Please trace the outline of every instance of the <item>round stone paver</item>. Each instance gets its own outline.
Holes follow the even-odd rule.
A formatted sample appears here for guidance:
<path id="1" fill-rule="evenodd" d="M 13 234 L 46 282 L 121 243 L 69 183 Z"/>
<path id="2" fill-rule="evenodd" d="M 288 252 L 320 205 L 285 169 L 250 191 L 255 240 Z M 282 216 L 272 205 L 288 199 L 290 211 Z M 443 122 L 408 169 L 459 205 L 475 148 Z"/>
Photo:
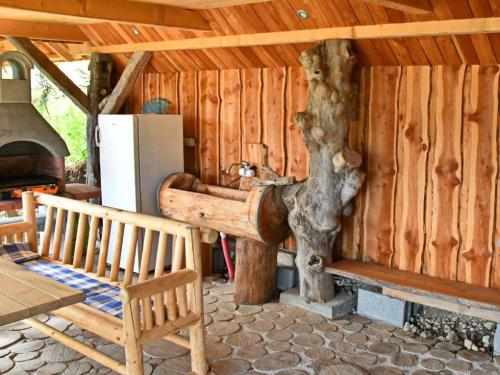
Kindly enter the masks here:
<path id="1" fill-rule="evenodd" d="M 15 363 L 9 358 L 0 358 L 0 373 L 5 373 L 14 367 Z"/>
<path id="2" fill-rule="evenodd" d="M 212 314 L 212 318 L 216 321 L 229 321 L 233 319 L 234 318 L 234 314 L 229 312 L 225 312 L 223 311 L 221 312 L 217 312 Z"/>
<path id="3" fill-rule="evenodd" d="M 203 301 L 205 305 L 214 303 L 218 301 L 218 298 L 212 295 L 206 295 L 205 297 L 204 295 Z"/>
<path id="4" fill-rule="evenodd" d="M 452 343 L 446 342 L 440 342 L 435 345 L 435 348 L 441 349 L 453 352 L 456 352 L 460 350 L 461 348 L 461 346 Z"/>
<path id="5" fill-rule="evenodd" d="M 190 355 L 179 357 L 168 360 L 165 361 L 154 369 L 153 375 L 182 375 L 191 372 L 191 364 Z"/>
<path id="6" fill-rule="evenodd" d="M 272 329 L 266 334 L 266 338 L 270 340 L 281 341 L 285 341 L 290 339 L 293 335 L 290 331 L 283 329 Z"/>
<path id="7" fill-rule="evenodd" d="M 476 363 L 491 361 L 492 357 L 489 355 L 484 353 L 466 350 L 462 350 L 458 352 L 458 356 L 461 358 L 471 362 L 478 362 Z"/>
<path id="8" fill-rule="evenodd" d="M 217 297 L 220 302 L 234 302 L 234 295 L 230 294 L 223 294 L 225 295 L 220 295 Z"/>
<path id="9" fill-rule="evenodd" d="M 47 362 L 52 363 L 69 362 L 74 361 L 80 359 L 84 357 L 84 355 L 60 343 L 55 344 L 46 346 L 42 352 L 42 359 Z"/>
<path id="10" fill-rule="evenodd" d="M 208 329 L 208 333 L 221 336 L 226 336 L 237 332 L 240 330 L 240 326 L 238 323 L 230 322 L 218 322 L 211 324 Z"/>
<path id="11" fill-rule="evenodd" d="M 152 358 L 169 359 L 185 355 L 189 353 L 189 349 L 182 347 L 171 342 L 166 340 L 157 340 L 148 344 L 144 348 L 145 355 Z"/>
<path id="12" fill-rule="evenodd" d="M 66 369 L 67 365 L 63 363 L 48 363 L 38 369 L 37 371 L 37 375 L 53 375 L 62 373 L 65 369 Z"/>
<path id="13" fill-rule="evenodd" d="M 233 294 L 234 294 L 234 285 L 232 284 L 221 284 L 212 288 L 210 292 L 216 295 Z"/>
<path id="14" fill-rule="evenodd" d="M 278 312 L 282 311 L 285 307 L 285 305 L 280 303 L 273 302 L 271 303 L 267 303 L 262 306 L 265 311 L 269 311 Z"/>
<path id="15" fill-rule="evenodd" d="M 239 314 L 244 315 L 254 315 L 259 313 L 262 312 L 262 307 L 258 305 L 240 305 L 240 306 L 237 311 L 238 311 Z"/>
<path id="16" fill-rule="evenodd" d="M 350 352 L 352 353 L 345 353 L 342 355 L 342 359 L 347 360 L 345 361 L 350 362 L 362 365 L 372 365 L 376 363 L 378 359 L 376 355 L 368 353 L 354 353 Z"/>
<path id="17" fill-rule="evenodd" d="M 89 373 L 92 369 L 92 367 L 90 363 L 84 362 L 72 362 L 74 363 L 69 363 L 68 366 L 63 373 L 63 375 L 81 375 Z M 152 368 L 148 371 L 146 370 L 148 366 L 147 362 L 145 365 L 144 371 L 145 375 L 152 372 Z"/>
<path id="18" fill-rule="evenodd" d="M 218 310 L 218 308 L 216 304 L 209 304 L 204 306 L 204 312 L 205 314 L 212 313 Z"/>
<path id="19" fill-rule="evenodd" d="M 289 370 L 281 371 L 277 372 L 276 375 L 308 375 L 308 373 L 304 371 L 295 369 L 291 370 Z"/>
<path id="20" fill-rule="evenodd" d="M 238 332 L 240 333 L 236 333 L 229 336 L 226 341 L 229 345 L 234 346 L 247 346 L 254 345 L 259 342 L 262 341 L 262 337 L 259 334 L 251 332 Z"/>
<path id="21" fill-rule="evenodd" d="M 232 354 L 232 347 L 224 343 L 214 343 L 214 344 L 207 346 L 206 349 L 207 358 L 210 362 L 210 360 L 215 360 L 227 357 Z"/>
<path id="22" fill-rule="evenodd" d="M 398 354 L 393 355 L 391 359 L 391 363 L 396 366 L 405 368 L 414 366 L 418 363 L 418 359 L 415 355 L 407 353 L 396 353 Z"/>
<path id="23" fill-rule="evenodd" d="M 354 333 L 360 332 L 363 328 L 363 325 L 359 323 L 352 322 L 351 324 L 346 325 L 342 327 L 344 331 Z"/>
<path id="24" fill-rule="evenodd" d="M 22 353 L 15 356 L 14 359 L 15 362 L 23 362 L 34 359 L 40 356 L 40 353 L 38 352 L 24 352 L 26 353 Z"/>
<path id="25" fill-rule="evenodd" d="M 307 311 L 298 307 L 291 306 L 286 308 L 282 311 L 282 313 L 285 317 L 286 316 L 293 318 L 297 318 L 302 317 L 305 315 L 306 315 Z"/>
<path id="26" fill-rule="evenodd" d="M 250 364 L 246 361 L 240 359 L 236 359 L 230 358 L 232 359 L 227 359 L 214 363 L 211 368 L 213 373 L 216 375 L 232 375 L 245 374 L 250 368 Z"/>
<path id="27" fill-rule="evenodd" d="M 325 342 L 324 341 L 322 337 L 316 334 L 302 334 L 297 336 L 293 339 L 293 343 L 300 346 L 307 347 L 313 347 L 321 345 Z"/>
<path id="28" fill-rule="evenodd" d="M 299 334 L 312 333 L 313 331 L 313 329 L 310 325 L 302 323 L 295 323 L 288 327 L 290 331 L 294 332 L 295 334 Z"/>
<path id="29" fill-rule="evenodd" d="M 247 316 L 239 315 L 234 317 L 233 322 L 236 323 L 243 324 L 247 324 L 255 321 L 255 316 Z"/>
<path id="30" fill-rule="evenodd" d="M 255 362 L 253 366 L 256 370 L 261 371 L 275 371 L 295 367 L 300 361 L 300 356 L 295 353 L 287 352 L 279 352 L 277 353 L 269 354 L 260 359 Z"/>
<path id="31" fill-rule="evenodd" d="M 305 352 L 304 354 L 309 358 L 313 360 L 326 359 L 332 359 L 335 357 L 335 353 L 332 350 L 325 347 L 316 347 L 312 348 L 308 348 Z"/>
<path id="32" fill-rule="evenodd" d="M 268 353 L 267 352 L 264 347 L 257 345 L 253 345 L 251 346 L 247 346 L 239 348 L 236 354 L 239 357 L 248 360 L 252 360 L 260 358 L 266 355 Z"/>
<path id="33" fill-rule="evenodd" d="M 355 333 L 350 335 L 345 338 L 347 342 L 348 342 L 355 345 L 361 345 L 365 344 L 368 340 L 368 337 L 365 335 L 361 333 Z"/>
<path id="34" fill-rule="evenodd" d="M 264 320 L 259 320 L 252 323 L 248 324 L 247 328 L 250 330 L 260 332 L 267 332 L 274 328 L 274 324 L 272 322 Z"/>
<path id="35" fill-rule="evenodd" d="M 330 341 L 329 347 L 333 349 L 337 354 L 340 353 L 348 353 L 353 351 L 353 350 L 352 346 L 348 343 L 344 341 L 332 341 L 331 343 Z"/>
<path id="36" fill-rule="evenodd" d="M 208 314 L 204 314 L 204 326 L 208 326 L 209 325 L 213 322 L 213 318 L 209 315 Z"/>
<path id="37" fill-rule="evenodd" d="M 20 340 L 22 337 L 21 333 L 17 331 L 2 331 L 0 334 L 0 349 L 11 345 Z"/>
<path id="38" fill-rule="evenodd" d="M 395 367 L 385 366 L 380 366 L 370 370 L 370 374 L 373 375 L 404 375 L 404 371 L 396 368 Z"/>
<path id="39" fill-rule="evenodd" d="M 315 324 L 314 327 L 318 330 L 324 332 L 333 332 L 338 330 L 338 327 L 334 324 L 330 322 L 326 321 L 318 324 Z"/>
<path id="40" fill-rule="evenodd" d="M 328 339 L 334 341 L 339 341 L 343 340 L 344 336 L 342 333 L 338 332 L 327 332 L 324 336 Z"/>
<path id="41" fill-rule="evenodd" d="M 454 359 L 447 362 L 446 363 L 446 367 L 451 370 L 459 372 L 466 372 L 471 370 L 472 366 L 470 363 L 463 360 L 458 359 Z"/>
<path id="42" fill-rule="evenodd" d="M 371 352 L 375 354 L 384 355 L 390 355 L 395 354 L 399 352 L 399 348 L 396 344 L 385 342 L 378 342 L 380 343 L 375 343 L 369 346 L 368 349 Z"/>
<path id="43" fill-rule="evenodd" d="M 269 351 L 276 352 L 286 351 L 290 349 L 291 345 L 291 344 L 285 341 L 271 341 L 266 347 Z"/>
<path id="44" fill-rule="evenodd" d="M 45 364 L 45 363 L 41 358 L 37 358 L 32 360 L 21 362 L 16 365 L 16 369 L 27 371 L 34 371 L 36 370 Z"/>
<path id="45" fill-rule="evenodd" d="M 322 368 L 319 374 L 322 375 L 368 375 L 368 372 L 361 368 L 357 366 L 350 364 L 339 364 L 337 365 L 333 365 L 326 367 Z"/>
<path id="46" fill-rule="evenodd" d="M 324 317 L 318 314 L 310 313 L 305 313 L 307 314 L 303 316 L 298 319 L 301 323 L 310 324 L 317 324 L 321 323 L 325 320 Z"/>
<path id="47" fill-rule="evenodd" d="M 266 311 L 262 312 L 257 315 L 260 319 L 268 321 L 276 319 L 280 317 L 280 315 L 278 312 L 272 311 Z"/>
<path id="48" fill-rule="evenodd" d="M 418 354 L 421 354 L 426 352 L 430 350 L 429 349 L 426 345 L 419 343 L 407 342 L 405 342 L 401 344 L 401 349 L 406 352 Z"/>
<path id="49" fill-rule="evenodd" d="M 454 358 L 455 358 L 455 354 L 449 351 L 441 349 L 435 349 L 435 348 L 430 350 L 429 354 L 434 357 L 439 359 L 446 360 L 450 360 Z"/>
<path id="50" fill-rule="evenodd" d="M 234 303 L 222 303 L 218 304 L 218 306 L 220 309 L 225 310 L 230 312 L 237 311 L 235 310 L 239 307 Z"/>
<path id="51" fill-rule="evenodd" d="M 444 366 L 443 362 L 437 359 L 433 358 L 425 358 L 420 360 L 420 365 L 426 369 L 433 371 L 443 370 Z"/>
<path id="52" fill-rule="evenodd" d="M 16 344 L 9 348 L 11 352 L 18 354 L 29 352 L 37 351 L 44 347 L 45 345 L 44 341 L 42 340 L 30 340 L 28 341 Z"/>
<path id="53" fill-rule="evenodd" d="M 295 323 L 295 320 L 293 318 L 285 316 L 274 320 L 273 323 L 276 327 L 285 328 L 289 327 L 290 326 Z"/>

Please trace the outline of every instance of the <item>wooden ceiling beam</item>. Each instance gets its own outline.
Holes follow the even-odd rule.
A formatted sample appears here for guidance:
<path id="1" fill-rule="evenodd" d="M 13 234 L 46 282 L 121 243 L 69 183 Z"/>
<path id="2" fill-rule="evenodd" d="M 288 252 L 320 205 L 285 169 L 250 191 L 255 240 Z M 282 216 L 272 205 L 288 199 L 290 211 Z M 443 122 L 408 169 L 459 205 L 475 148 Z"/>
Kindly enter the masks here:
<path id="1" fill-rule="evenodd" d="M 88 96 L 70 79 L 41 51 L 28 39 L 16 37 L 7 37 L 7 39 L 11 44 L 15 46 L 17 50 L 24 53 L 30 57 L 37 68 L 66 95 L 86 114 L 90 112 L 90 104 Z"/>
<path id="2" fill-rule="evenodd" d="M 27 12 L 53 16 L 55 21 L 60 16 L 99 22 L 104 21 L 169 27 L 193 30 L 211 30 L 209 25 L 197 10 L 190 10 L 173 6 L 124 0 L 46 0 L 42 1 L 24 0 L 0 0 L 0 9 L 8 9 L 20 12 L 20 17 Z"/>
<path id="3" fill-rule="evenodd" d="M 0 35 L 6 36 L 23 37 L 40 40 L 53 41 L 84 42 L 90 39 L 82 32 L 78 26 L 57 23 L 37 22 L 24 21 L 4 19 L 0 19 Z"/>
<path id="4" fill-rule="evenodd" d="M 293 44 L 302 43 L 315 43 L 323 40 L 334 39 L 373 39 L 449 35 L 470 34 L 491 33 L 500 32 L 500 17 L 430 21 L 354 26 L 317 29 L 311 29 L 277 32 L 209 37 L 139 43 L 134 43 L 114 45 L 92 46 L 87 44 L 78 45 L 69 47 L 71 53 L 76 54 L 105 53 L 128 53 L 142 51 L 174 51 L 221 48 Z"/>
<path id="5" fill-rule="evenodd" d="M 108 98 L 100 114 L 116 114 L 124 104 L 126 99 L 129 95 L 139 75 L 142 73 L 152 57 L 152 52 L 135 52 L 130 59 L 117 84 Z"/>
<path id="6" fill-rule="evenodd" d="M 428 0 L 364 0 L 364 1 L 376 4 L 388 8 L 399 10 L 405 12 L 419 15 L 423 15 L 433 13 L 433 9 L 431 5 Z"/>
<path id="7" fill-rule="evenodd" d="M 11 51 L 15 51 L 15 48 L 11 43 L 6 40 L 0 40 L 0 53 L 2 52 Z"/>

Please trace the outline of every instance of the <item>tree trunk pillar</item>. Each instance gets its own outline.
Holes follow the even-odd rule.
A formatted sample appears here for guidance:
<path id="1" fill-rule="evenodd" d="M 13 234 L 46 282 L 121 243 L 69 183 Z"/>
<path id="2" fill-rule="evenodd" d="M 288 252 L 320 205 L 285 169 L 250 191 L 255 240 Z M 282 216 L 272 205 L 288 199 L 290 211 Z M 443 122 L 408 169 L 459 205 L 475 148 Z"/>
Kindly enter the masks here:
<path id="1" fill-rule="evenodd" d="M 359 154 L 347 148 L 351 108 L 354 102 L 351 78 L 352 71 L 355 64 L 355 57 L 349 40 L 328 40 L 300 54 L 300 60 L 306 72 L 309 85 L 309 93 L 307 110 L 296 114 L 295 121 L 300 129 L 310 156 L 310 173 L 307 180 L 285 187 L 283 197 L 285 203 L 289 210 L 288 222 L 297 240 L 297 255 L 296 262 L 300 277 L 300 294 L 303 299 L 312 302 L 324 302 L 334 297 L 334 286 L 332 276 L 324 272 L 324 267 L 332 261 L 334 242 L 341 229 L 342 216 L 351 213 L 351 201 L 357 193 L 364 180 L 364 175 L 359 169 L 361 158 Z"/>
<path id="2" fill-rule="evenodd" d="M 235 291 L 234 298 L 236 303 L 243 304 L 262 304 L 271 301 L 274 295 L 275 289 L 275 281 L 277 266 L 277 261 L 278 245 L 270 246 L 258 241 L 242 238 L 238 238 L 236 248 L 235 285 Z"/>

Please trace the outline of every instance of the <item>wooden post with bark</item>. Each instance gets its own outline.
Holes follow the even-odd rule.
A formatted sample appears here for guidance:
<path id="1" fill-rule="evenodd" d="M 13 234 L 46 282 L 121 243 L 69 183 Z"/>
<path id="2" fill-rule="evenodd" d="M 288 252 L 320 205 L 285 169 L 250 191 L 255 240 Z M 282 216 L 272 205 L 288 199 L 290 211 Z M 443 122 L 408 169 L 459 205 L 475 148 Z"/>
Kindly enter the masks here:
<path id="1" fill-rule="evenodd" d="M 364 182 L 364 174 L 360 170 L 361 156 L 354 151 L 348 149 L 348 138 L 351 108 L 353 103 L 353 88 L 351 77 L 355 62 L 355 57 L 349 40 L 328 40 L 302 53 L 299 59 L 306 72 L 309 85 L 309 93 L 307 110 L 296 114 L 295 121 L 300 128 L 310 156 L 310 174 L 308 180 L 284 187 L 283 198 L 289 210 L 288 222 L 297 240 L 297 255 L 296 262 L 300 276 L 300 294 L 303 299 L 313 302 L 323 302 L 333 298 L 335 293 L 332 276 L 324 272 L 324 266 L 332 262 L 333 245 L 337 236 L 341 229 L 341 216 L 351 212 L 350 203 Z"/>
<path id="2" fill-rule="evenodd" d="M 100 112 L 100 104 L 103 99 L 111 93 L 111 74 L 113 66 L 113 61 L 110 55 L 102 54 L 93 54 L 91 58 L 89 66 L 90 74 L 90 84 L 88 88 L 88 95 L 90 102 L 90 112 L 87 117 L 87 127 L 86 131 L 87 139 L 87 150 L 88 154 L 87 161 L 87 176 L 86 180 L 87 184 L 100 187 L 99 149 L 96 143 L 95 134 L 98 123 L 98 116 Z"/>

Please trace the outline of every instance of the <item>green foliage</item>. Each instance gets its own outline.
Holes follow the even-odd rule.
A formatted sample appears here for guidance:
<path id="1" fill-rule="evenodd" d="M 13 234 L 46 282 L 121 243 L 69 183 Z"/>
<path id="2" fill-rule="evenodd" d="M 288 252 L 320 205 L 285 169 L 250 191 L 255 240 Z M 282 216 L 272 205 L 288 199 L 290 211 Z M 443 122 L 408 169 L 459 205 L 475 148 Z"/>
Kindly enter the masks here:
<path id="1" fill-rule="evenodd" d="M 79 163 L 87 159 L 86 142 L 86 118 L 85 114 L 41 73 L 35 69 L 32 78 L 32 99 L 33 103 L 37 109 L 42 115 L 64 139 L 70 152 L 70 156 L 66 160 L 70 163 Z M 83 88 L 88 83 L 88 74 L 86 75 L 81 62 L 76 63 L 65 63 L 62 70 L 77 84 Z"/>

